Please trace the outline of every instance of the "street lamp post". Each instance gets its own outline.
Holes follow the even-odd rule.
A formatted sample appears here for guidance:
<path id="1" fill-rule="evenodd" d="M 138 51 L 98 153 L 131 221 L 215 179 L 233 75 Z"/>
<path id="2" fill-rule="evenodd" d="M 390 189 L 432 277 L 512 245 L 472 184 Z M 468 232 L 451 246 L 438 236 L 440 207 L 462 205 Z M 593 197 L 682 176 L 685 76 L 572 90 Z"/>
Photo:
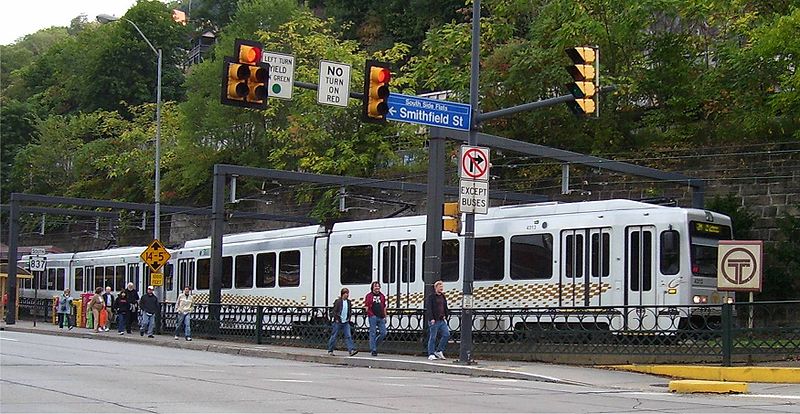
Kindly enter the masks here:
<path id="1" fill-rule="evenodd" d="M 157 98 L 156 121 L 155 165 L 154 221 L 154 239 L 160 239 L 160 149 L 161 127 L 161 101 L 162 51 L 159 47 L 157 50 L 134 22 L 125 18 L 121 18 L 133 26 L 157 56 Z M 106 14 L 101 14 L 97 16 L 97 21 L 103 24 L 119 20 L 120 18 Z"/>

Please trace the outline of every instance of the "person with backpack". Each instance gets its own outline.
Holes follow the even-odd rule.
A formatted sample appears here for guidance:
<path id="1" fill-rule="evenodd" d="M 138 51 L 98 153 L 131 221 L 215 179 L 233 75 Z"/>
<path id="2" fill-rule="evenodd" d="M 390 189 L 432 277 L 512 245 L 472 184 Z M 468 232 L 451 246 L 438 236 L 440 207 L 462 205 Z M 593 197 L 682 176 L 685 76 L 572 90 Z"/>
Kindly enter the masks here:
<path id="1" fill-rule="evenodd" d="M 347 348 L 351 357 L 355 355 L 359 352 L 355 348 L 351 335 L 350 320 L 352 313 L 352 304 L 349 298 L 349 289 L 342 287 L 340 297 L 335 300 L 332 311 L 332 334 L 328 342 L 328 354 L 334 357 L 334 348 L 341 330 L 344 334 Z"/>
<path id="2" fill-rule="evenodd" d="M 73 329 L 75 325 L 72 316 L 72 303 L 71 290 L 67 287 L 61 295 L 57 297 L 57 301 L 55 306 L 58 317 L 58 324 L 60 329 L 63 329 L 65 320 L 69 330 Z"/>
<path id="3" fill-rule="evenodd" d="M 370 351 L 372 356 L 377 356 L 377 347 L 386 337 L 387 333 L 386 322 L 386 316 L 387 300 L 385 295 L 380 291 L 381 287 L 379 281 L 374 281 L 371 285 L 371 290 L 365 297 L 364 302 L 367 312 L 369 323 L 369 341 Z"/>
<path id="4" fill-rule="evenodd" d="M 129 315 L 131 311 L 131 306 L 126 294 L 125 290 L 121 290 L 118 295 L 114 302 L 113 307 L 114 312 L 117 318 L 117 327 L 119 335 L 125 335 L 126 320 L 130 317 Z"/>
<path id="5" fill-rule="evenodd" d="M 147 286 L 147 293 L 140 298 L 139 303 L 141 311 L 140 336 L 144 336 L 146 330 L 148 338 L 154 338 L 155 317 L 156 313 L 160 312 L 160 306 L 157 298 L 154 294 L 154 286 Z"/>

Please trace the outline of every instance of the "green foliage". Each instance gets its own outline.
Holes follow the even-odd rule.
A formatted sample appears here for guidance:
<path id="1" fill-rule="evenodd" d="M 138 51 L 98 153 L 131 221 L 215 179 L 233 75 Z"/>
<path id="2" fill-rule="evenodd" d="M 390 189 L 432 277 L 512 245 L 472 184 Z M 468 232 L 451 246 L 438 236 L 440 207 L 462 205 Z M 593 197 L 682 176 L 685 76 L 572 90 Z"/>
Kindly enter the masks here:
<path id="1" fill-rule="evenodd" d="M 739 198 L 732 194 L 728 194 L 724 196 L 716 196 L 705 205 L 706 209 L 727 215 L 731 218 L 733 231 L 733 238 L 740 240 L 748 239 L 749 237 L 757 216 L 749 210 L 746 206 L 742 205 Z"/>
<path id="2" fill-rule="evenodd" d="M 794 300 L 800 298 L 800 248 L 800 216 L 788 214 L 778 220 L 778 233 L 779 241 L 767 245 L 765 256 L 766 261 L 763 286 L 763 290 L 758 296 L 758 300 Z M 800 211 L 800 206 L 795 205 L 793 211 Z"/>

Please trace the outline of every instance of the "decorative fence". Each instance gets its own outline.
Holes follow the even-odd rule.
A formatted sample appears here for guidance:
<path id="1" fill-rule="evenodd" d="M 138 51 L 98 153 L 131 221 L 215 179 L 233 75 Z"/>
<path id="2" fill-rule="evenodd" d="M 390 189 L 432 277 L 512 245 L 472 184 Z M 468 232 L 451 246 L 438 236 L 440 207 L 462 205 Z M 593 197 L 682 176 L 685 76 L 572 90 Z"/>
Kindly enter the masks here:
<path id="1" fill-rule="evenodd" d="M 548 308 L 473 309 L 473 357 L 575 363 L 711 362 L 729 365 L 733 363 L 796 358 L 800 356 L 800 301 L 741 303 L 721 305 Z M 286 307 L 197 304 L 191 317 L 192 336 L 266 344 L 324 348 L 331 332 L 328 307 Z M 427 342 L 426 324 L 423 310 L 390 309 L 387 318 L 388 337 L 380 347 L 381 352 L 424 355 Z M 366 311 L 354 308 L 351 326 L 357 346 L 367 347 L 369 326 Z M 460 343 L 461 314 L 456 309 L 448 318 L 451 335 L 448 353 L 456 356 Z M 162 303 L 161 330 L 170 334 L 175 328 L 174 303 Z M 24 299 L 20 304 L 23 309 L 41 307 L 39 314 L 49 312 L 50 302 L 37 303 Z"/>

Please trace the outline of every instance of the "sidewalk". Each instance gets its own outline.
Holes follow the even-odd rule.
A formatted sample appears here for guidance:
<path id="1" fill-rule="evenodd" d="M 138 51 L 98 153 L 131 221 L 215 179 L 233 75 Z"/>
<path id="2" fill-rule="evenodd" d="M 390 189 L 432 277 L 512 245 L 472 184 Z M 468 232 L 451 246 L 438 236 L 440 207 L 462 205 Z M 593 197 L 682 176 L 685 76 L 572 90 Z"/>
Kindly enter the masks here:
<path id="1" fill-rule="evenodd" d="M 677 369 L 670 371 L 659 371 L 673 366 L 632 366 L 586 367 L 512 361 L 479 361 L 471 366 L 456 363 L 457 355 L 452 355 L 450 359 L 439 361 L 430 361 L 423 357 L 391 354 L 380 354 L 376 357 L 363 353 L 348 358 L 345 351 L 339 351 L 336 356 L 329 356 L 325 349 L 251 344 L 196 338 L 192 341 L 174 340 L 172 334 L 158 335 L 154 338 L 140 337 L 138 333 L 119 335 L 114 331 L 96 333 L 86 328 L 63 329 L 46 322 L 38 322 L 36 327 L 29 321 L 19 321 L 13 326 L 0 321 L 0 328 L 10 332 L 18 332 L 67 336 L 103 340 L 121 341 L 246 356 L 358 367 L 363 367 L 475 376 L 514 380 L 529 380 L 581 386 L 593 386 L 619 390 L 649 391 L 666 393 L 671 381 L 663 376 L 686 379 L 706 379 L 691 376 L 695 370 Z M 789 367 L 781 367 L 782 375 L 775 377 L 783 384 L 751 384 L 749 392 L 762 394 L 800 396 L 800 366 Z M 760 370 L 755 367 L 739 367 L 740 374 L 746 377 L 737 377 L 737 381 L 752 383 L 771 379 L 769 375 L 757 374 Z M 717 370 L 722 367 L 708 367 Z"/>

